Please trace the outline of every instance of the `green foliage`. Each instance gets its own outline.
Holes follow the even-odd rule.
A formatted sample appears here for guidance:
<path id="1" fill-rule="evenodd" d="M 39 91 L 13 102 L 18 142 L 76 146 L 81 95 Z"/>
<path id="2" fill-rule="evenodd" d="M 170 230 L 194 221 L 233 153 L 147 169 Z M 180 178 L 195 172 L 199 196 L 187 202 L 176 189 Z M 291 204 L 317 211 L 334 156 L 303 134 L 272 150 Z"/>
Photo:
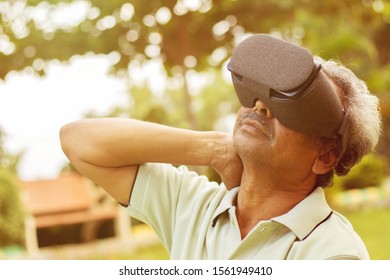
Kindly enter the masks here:
<path id="1" fill-rule="evenodd" d="M 163 61 L 168 77 L 174 76 L 179 72 L 184 76 L 190 70 L 201 72 L 219 68 L 228 60 L 236 42 L 248 33 L 274 33 L 299 44 L 303 44 L 315 53 L 325 57 L 338 59 L 351 68 L 382 96 L 386 95 L 390 81 L 387 65 L 390 61 L 389 48 L 390 40 L 389 15 L 390 3 L 386 1 L 363 1 L 347 0 L 342 2 L 335 0 L 324 1 L 300 0 L 276 1 L 269 0 L 259 1 L 229 1 L 215 0 L 193 1 L 193 7 L 187 4 L 191 1 L 173 0 L 144 1 L 140 0 L 86 1 L 57 0 L 39 1 L 26 1 L 17 0 L 7 2 L 0 11 L 0 31 L 14 47 L 3 53 L 0 49 L 0 59 L 2 63 L 0 70 L 0 79 L 5 77 L 10 71 L 23 69 L 29 67 L 39 73 L 44 73 L 46 61 L 56 59 L 63 61 L 69 60 L 72 56 L 89 52 L 105 54 L 116 53 L 118 58 L 114 67 L 118 70 L 127 70 L 131 61 L 143 62 L 157 58 Z M 191 128 L 201 128 L 204 120 L 198 120 L 199 116 L 194 108 L 192 93 L 185 89 L 180 90 L 182 114 L 180 118 Z M 56 23 L 50 18 L 50 14 L 79 3 L 89 11 L 74 24 Z M 158 104 L 150 103 L 156 117 L 162 116 L 161 122 L 167 118 L 160 105 L 170 114 L 169 102 Z M 45 22 L 40 24 L 28 15 L 38 7 L 49 14 Z M 189 56 L 196 60 L 192 64 L 184 63 Z M 216 118 L 206 117 L 211 125 Z M 175 98 L 173 94 L 168 98 Z"/>
<path id="2" fill-rule="evenodd" d="M 233 87 L 226 82 L 222 77 L 221 71 L 213 70 L 203 74 L 207 75 L 209 80 L 199 92 L 191 94 L 190 99 L 191 106 L 184 104 L 189 101 L 184 98 L 184 87 L 178 87 L 166 88 L 164 94 L 158 95 L 154 94 L 147 86 L 142 86 L 132 87 L 129 92 L 131 103 L 130 107 L 125 105 L 112 110 L 107 116 L 112 117 L 127 117 L 184 128 L 190 128 L 191 124 L 186 116 L 187 110 L 191 110 L 195 116 L 196 122 L 196 129 L 203 130 L 215 130 L 216 123 L 227 115 L 236 113 L 240 105 L 235 97 Z M 93 114 L 88 114 L 87 117 L 100 117 Z"/>
<path id="3" fill-rule="evenodd" d="M 234 47 L 237 38 L 247 33 L 278 33 L 287 39 L 298 42 L 304 41 L 306 46 L 313 46 L 313 52 L 337 57 L 347 63 L 358 58 L 363 60 L 359 67 L 366 67 L 370 65 L 375 68 L 389 61 L 388 48 L 390 31 L 388 27 L 390 4 L 385 1 L 358 1 L 352 0 L 342 1 L 332 0 L 324 2 L 312 1 L 274 1 L 270 0 L 258 1 L 232 1 L 210 0 L 199 1 L 199 6 L 185 6 L 188 1 L 176 0 L 144 1 L 140 0 L 90 1 L 53 0 L 47 1 L 30 1 L 20 6 L 20 1 L 8 1 L 8 6 L 0 10 L 1 32 L 8 36 L 15 49 L 5 55 L 0 52 L 2 63 L 0 77 L 4 78 L 7 73 L 13 70 L 19 70 L 34 63 L 38 58 L 44 61 L 54 59 L 67 60 L 74 55 L 90 52 L 107 54 L 115 52 L 121 55 L 116 65 L 117 69 L 126 69 L 130 60 L 145 60 L 161 57 L 170 76 L 176 67 L 187 68 L 184 62 L 187 56 L 194 56 L 197 61 L 193 68 L 199 71 L 207 70 L 210 66 L 220 66 L 225 62 Z M 38 8 L 52 12 L 57 12 L 77 2 L 84 2 L 90 10 L 91 14 L 72 26 L 56 24 L 48 17 L 44 25 L 38 24 L 25 13 Z M 226 56 L 210 64 L 210 56 L 216 49 L 225 50 Z M 146 50 L 153 44 L 160 52 L 152 54 Z M 153 40 L 150 34 L 162 34 L 162 40 Z M 382 2 L 383 6 L 381 10 L 372 2 Z M 162 20 L 161 16 L 164 12 L 168 20 Z M 38 71 L 42 70 L 35 64 L 34 69 Z M 107 24 L 107 15 L 111 24 Z M 329 33 L 333 36 L 323 36 Z M 25 23 L 26 29 L 22 28 Z"/>
<path id="4" fill-rule="evenodd" d="M 99 260 L 169 260 L 169 256 L 167 252 L 164 247 L 160 244 L 155 244 L 157 245 L 143 246 L 132 252 L 127 253 L 117 252 L 113 252 L 108 254 L 91 256 L 86 259 Z"/>
<path id="5" fill-rule="evenodd" d="M 4 146 L 4 142 L 5 134 L 0 126 L 0 168 L 5 168 L 9 169 L 12 173 L 16 174 L 17 168 L 23 153 L 13 154 L 10 153 L 5 150 Z"/>
<path id="6" fill-rule="evenodd" d="M 10 170 L 0 167 L 0 247 L 15 244 L 21 244 L 23 240 L 23 228 L 24 212 L 21 204 L 20 197 L 20 190 L 15 178 L 15 177 Z"/>
<path id="7" fill-rule="evenodd" d="M 346 218 L 351 222 L 354 228 L 359 235 L 362 239 L 366 246 L 372 260 L 390 260 L 390 239 L 388 238 L 390 235 L 390 227 L 388 227 L 388 223 L 390 215 L 390 209 L 373 209 L 369 211 L 358 211 L 345 213 Z"/>
<path id="8" fill-rule="evenodd" d="M 359 164 L 352 168 L 350 172 L 347 176 L 343 177 L 335 177 L 334 187 L 335 189 L 344 190 L 355 189 L 373 186 L 379 186 L 383 181 L 388 171 L 387 161 L 384 157 L 375 153 L 371 153 L 363 158 Z"/>
<path id="9" fill-rule="evenodd" d="M 238 101 L 235 95 L 233 87 L 225 82 L 222 77 L 220 71 L 215 71 L 209 74 L 212 78 L 212 83 L 206 86 L 194 100 L 194 103 L 200 104 L 199 108 L 197 111 L 197 119 L 199 124 L 199 128 L 203 130 L 214 130 L 216 129 L 215 125 L 217 121 L 221 119 L 221 118 L 230 114 L 234 114 L 238 111 L 239 105 Z"/>
<path id="10" fill-rule="evenodd" d="M 215 77 L 215 81 L 206 87 L 202 93 L 195 94 L 189 90 L 186 74 L 193 70 L 199 73 L 218 72 L 229 58 L 237 42 L 250 33 L 271 33 L 298 44 L 302 44 L 313 52 L 327 58 L 337 59 L 350 68 L 383 100 L 382 106 L 387 108 L 382 114 L 390 116 L 390 101 L 388 97 L 390 81 L 389 69 L 390 61 L 390 1 L 373 1 L 339 0 L 317 1 L 311 0 L 259 1 L 253 0 L 241 1 L 207 0 L 198 1 L 168 0 L 146 1 L 142 0 L 82 1 L 62 0 L 33 1 L 16 0 L 0 2 L 0 44 L 14 46 L 5 51 L 0 50 L 0 79 L 4 79 L 9 72 L 21 70 L 28 67 L 40 74 L 44 74 L 46 62 L 54 59 L 66 62 L 73 56 L 91 52 L 97 54 L 115 54 L 115 70 L 125 74 L 132 62 L 142 63 L 157 59 L 163 62 L 167 77 L 180 77 L 182 88 L 165 89 L 164 96 L 156 96 L 146 88 L 132 88 L 132 102 L 114 110 L 109 116 L 127 116 L 180 127 L 205 130 L 213 129 L 222 116 L 233 112 L 237 105 L 230 86 L 220 79 L 220 72 Z M 88 8 L 86 14 L 73 24 L 55 22 L 50 16 L 72 5 L 83 5 Z M 39 23 L 30 16 L 38 6 L 42 14 L 48 13 L 44 23 Z M 384 134 L 383 146 L 390 142 L 390 135 Z M 390 126 L 390 121 L 388 116 L 384 123 L 384 130 Z M 378 150 L 390 156 L 390 151 L 384 147 Z"/>

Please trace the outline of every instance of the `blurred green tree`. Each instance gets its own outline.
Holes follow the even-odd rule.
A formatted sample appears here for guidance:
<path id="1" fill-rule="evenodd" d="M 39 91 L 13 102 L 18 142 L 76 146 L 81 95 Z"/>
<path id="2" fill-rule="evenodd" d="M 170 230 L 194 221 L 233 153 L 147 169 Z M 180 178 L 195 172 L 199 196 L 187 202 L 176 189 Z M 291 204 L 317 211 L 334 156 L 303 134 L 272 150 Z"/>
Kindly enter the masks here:
<path id="1" fill-rule="evenodd" d="M 21 204 L 20 197 L 20 190 L 14 174 L 8 169 L 0 167 L 0 248 L 5 246 L 18 244 L 22 245 L 23 240 L 24 224 L 23 225 L 24 217 L 24 212 Z"/>
<path id="2" fill-rule="evenodd" d="M 354 167 L 348 175 L 344 177 L 338 177 L 335 179 L 334 186 L 336 189 L 343 190 L 359 189 L 367 187 L 381 186 L 385 177 L 388 172 L 388 163 L 386 159 L 379 155 L 374 153 L 371 153 L 362 159 L 360 163 Z"/>
<path id="3" fill-rule="evenodd" d="M 140 87 L 131 91 L 132 103 L 113 110 L 112 115 L 125 114 L 155 121 L 198 129 L 212 129 L 220 119 L 221 114 L 229 114 L 237 108 L 236 100 L 228 93 L 233 91 L 221 78 L 221 67 L 225 65 L 235 45 L 250 33 L 271 33 L 307 47 L 325 58 L 336 58 L 353 70 L 359 77 L 367 81 L 369 88 L 382 99 L 385 131 L 379 151 L 390 157 L 390 136 L 387 128 L 390 124 L 390 102 L 389 98 L 390 78 L 390 2 L 383 0 L 328 0 L 324 1 L 304 0 L 264 1 L 210 0 L 156 0 L 152 1 L 134 0 L 93 0 L 45 0 L 9 0 L 0 2 L 0 78 L 4 78 L 7 73 L 28 68 L 44 75 L 46 63 L 53 59 L 66 61 L 75 55 L 83 55 L 87 53 L 107 54 L 115 60 L 113 72 L 126 76 L 133 88 L 131 69 L 152 61 L 164 64 L 167 79 L 175 80 L 179 87 L 163 89 L 163 96 L 157 96 L 147 88 Z M 214 72 L 214 79 L 202 93 L 194 93 L 189 82 L 191 75 Z"/>
<path id="4" fill-rule="evenodd" d="M 188 71 L 203 71 L 213 67 L 219 68 L 225 63 L 236 43 L 249 33 L 263 32 L 276 34 L 297 43 L 303 43 L 313 51 L 327 58 L 337 58 L 352 68 L 356 73 L 367 81 L 372 89 L 383 97 L 389 88 L 389 56 L 390 20 L 390 5 L 389 1 L 353 0 L 339 1 L 335 0 L 319 1 L 308 0 L 264 1 L 179 0 L 175 1 L 169 0 L 144 1 L 140 0 L 91 1 L 25 0 L 1 1 L 0 7 L 1 39 L 3 47 L 0 51 L 1 68 L 0 77 L 4 78 L 6 74 L 13 70 L 19 70 L 29 67 L 39 73 L 44 73 L 46 62 L 55 59 L 66 61 L 76 54 L 95 53 L 112 54 L 116 57 L 115 70 L 119 71 L 128 69 L 136 61 L 135 66 L 149 60 L 159 60 L 164 64 L 168 76 L 174 76 L 182 79 L 181 100 L 184 116 L 191 128 L 198 128 L 198 115 L 192 103 L 193 97 L 189 89 L 187 77 Z M 73 13 L 72 19 L 60 14 Z"/>
<path id="5" fill-rule="evenodd" d="M 22 244 L 23 240 L 23 229 L 24 213 L 20 198 L 21 198 L 19 185 L 16 178 L 16 174 L 17 166 L 21 156 L 21 154 L 17 155 L 12 155 L 6 151 L 3 144 L 4 134 L 0 128 L 0 248 L 9 245 Z"/>

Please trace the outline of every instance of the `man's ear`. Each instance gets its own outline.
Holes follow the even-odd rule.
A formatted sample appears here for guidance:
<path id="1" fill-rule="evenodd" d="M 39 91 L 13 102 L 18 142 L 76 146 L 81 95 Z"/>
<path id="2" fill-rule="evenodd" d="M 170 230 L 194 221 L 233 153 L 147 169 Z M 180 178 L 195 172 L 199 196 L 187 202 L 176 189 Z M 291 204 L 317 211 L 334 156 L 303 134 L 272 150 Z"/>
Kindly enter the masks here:
<path id="1" fill-rule="evenodd" d="M 313 173 L 318 174 L 316 175 L 324 174 L 331 170 L 335 164 L 337 160 L 336 151 L 336 144 L 334 143 L 322 143 L 322 148 L 321 148 L 312 168 Z"/>

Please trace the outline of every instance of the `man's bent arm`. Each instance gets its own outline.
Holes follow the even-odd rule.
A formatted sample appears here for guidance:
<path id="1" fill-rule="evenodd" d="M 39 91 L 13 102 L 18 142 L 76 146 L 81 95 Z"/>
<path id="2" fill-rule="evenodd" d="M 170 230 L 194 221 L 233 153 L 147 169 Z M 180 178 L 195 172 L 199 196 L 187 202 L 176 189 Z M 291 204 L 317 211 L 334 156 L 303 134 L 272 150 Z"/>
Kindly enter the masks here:
<path id="1" fill-rule="evenodd" d="M 174 128 L 157 124 L 130 119 L 118 118 L 103 118 L 101 119 L 88 119 L 75 122 L 65 125 L 60 131 L 61 144 L 64 152 L 78 171 L 101 186 L 115 199 L 122 204 L 128 204 L 130 197 L 131 189 L 135 179 L 139 165 L 148 162 L 160 162 L 176 164 L 210 166 L 218 171 L 228 184 L 228 188 L 239 184 L 239 176 L 231 172 L 233 161 L 240 167 L 240 162 L 231 144 L 230 135 L 218 132 L 203 132 Z M 240 172 L 240 168 L 235 168 L 236 172 Z"/>

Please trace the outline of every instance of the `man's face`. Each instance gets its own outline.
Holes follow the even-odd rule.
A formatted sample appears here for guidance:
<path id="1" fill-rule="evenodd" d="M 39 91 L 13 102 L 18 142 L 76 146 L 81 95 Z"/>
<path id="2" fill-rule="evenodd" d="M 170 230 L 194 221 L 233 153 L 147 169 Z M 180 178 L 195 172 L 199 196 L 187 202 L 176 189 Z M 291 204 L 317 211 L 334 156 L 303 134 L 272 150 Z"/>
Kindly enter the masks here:
<path id="1" fill-rule="evenodd" d="M 280 123 L 265 106 L 262 102 L 257 101 L 255 108 L 247 108 L 243 107 L 238 111 L 234 132 L 234 145 L 241 158 L 245 166 L 268 168 L 274 172 L 281 173 L 296 173 L 296 175 L 311 171 L 314 162 L 319 153 L 319 145 L 317 141 L 318 137 L 309 136 L 293 131 Z"/>

